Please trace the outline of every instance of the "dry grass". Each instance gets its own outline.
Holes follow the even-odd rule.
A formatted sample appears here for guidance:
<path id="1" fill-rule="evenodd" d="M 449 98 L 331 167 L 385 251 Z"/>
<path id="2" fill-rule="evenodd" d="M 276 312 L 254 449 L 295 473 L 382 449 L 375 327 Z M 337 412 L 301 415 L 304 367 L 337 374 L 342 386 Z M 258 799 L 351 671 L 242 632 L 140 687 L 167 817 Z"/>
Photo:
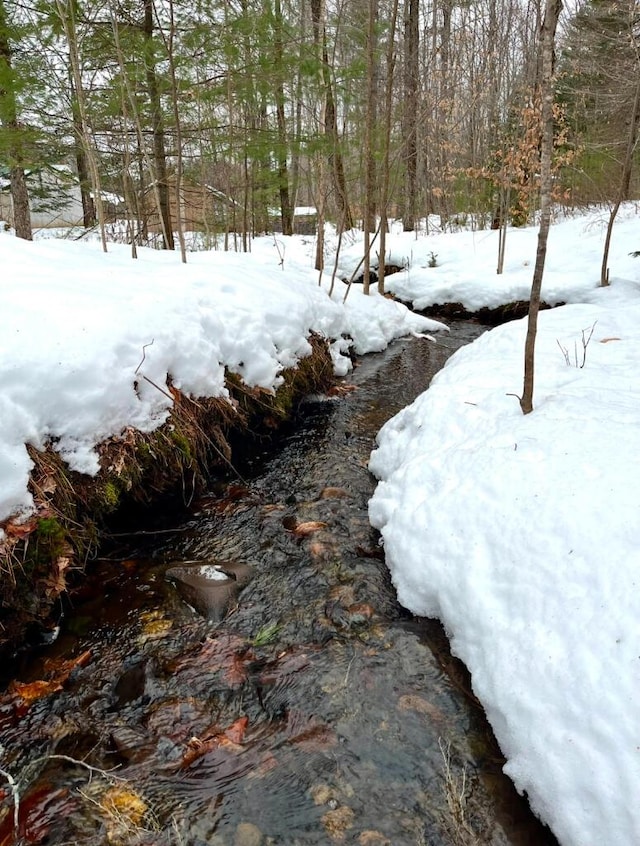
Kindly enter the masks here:
<path id="1" fill-rule="evenodd" d="M 0 524 L 5 536 L 0 541 L 0 649 L 18 641 L 26 625 L 47 618 L 57 597 L 66 590 L 68 578 L 82 569 L 97 548 L 114 514 L 125 505 L 149 506 L 163 494 L 180 492 L 186 506 L 213 474 L 238 474 L 233 465 L 232 440 L 239 437 L 242 441 L 268 435 L 291 414 L 298 399 L 309 392 L 326 389 L 334 381 L 332 361 L 326 340 L 311 336 L 312 353 L 296 367 L 283 372 L 284 381 L 276 393 L 246 386 L 237 375 L 227 374 L 228 397 L 192 399 L 170 384 L 154 386 L 173 401 L 168 421 L 151 434 L 128 429 L 98 445 L 100 471 L 94 478 L 73 472 L 64 464 L 52 443 L 43 452 L 27 446 L 33 465 L 29 486 L 36 509 L 26 520 L 10 519 Z"/>
<path id="2" fill-rule="evenodd" d="M 444 792 L 449 813 L 443 823 L 451 840 L 452 846 L 480 846 L 484 841 L 480 839 L 467 819 L 467 802 L 469 795 L 469 789 L 466 766 L 461 766 L 459 775 L 455 774 L 451 754 L 451 743 L 439 738 L 439 746 L 443 760 Z"/>

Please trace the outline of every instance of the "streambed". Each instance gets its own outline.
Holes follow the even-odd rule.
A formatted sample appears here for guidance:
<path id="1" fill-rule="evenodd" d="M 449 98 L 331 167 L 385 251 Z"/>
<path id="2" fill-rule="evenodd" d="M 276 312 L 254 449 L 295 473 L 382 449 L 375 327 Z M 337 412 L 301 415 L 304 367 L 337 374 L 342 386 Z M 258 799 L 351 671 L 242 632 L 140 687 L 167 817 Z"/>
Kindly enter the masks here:
<path id="1" fill-rule="evenodd" d="M 383 353 L 364 357 L 338 396 L 309 398 L 287 436 L 239 466 L 239 478 L 217 485 L 187 512 L 164 515 L 165 526 L 142 544 L 139 537 L 109 560 L 99 561 L 65 617 L 57 642 L 24 660 L 15 670 L 16 679 L 0 700 L 0 767 L 16 781 L 13 790 L 5 777 L 0 816 L 0 844 L 171 844 L 241 846 L 353 843 L 375 846 L 497 844 L 544 846 L 556 843 L 501 773 L 501 757 L 462 666 L 450 656 L 444 634 L 435 622 L 413 618 L 397 604 L 376 535 L 367 520 L 367 503 L 375 484 L 365 466 L 381 424 L 421 393 L 452 352 L 479 335 L 483 327 L 462 320 L 435 343 L 417 339 L 398 341 Z M 200 565 L 243 568 L 243 585 L 208 622 L 184 603 L 166 571 Z M 14 797 L 20 797 L 19 832 L 14 834 Z"/>

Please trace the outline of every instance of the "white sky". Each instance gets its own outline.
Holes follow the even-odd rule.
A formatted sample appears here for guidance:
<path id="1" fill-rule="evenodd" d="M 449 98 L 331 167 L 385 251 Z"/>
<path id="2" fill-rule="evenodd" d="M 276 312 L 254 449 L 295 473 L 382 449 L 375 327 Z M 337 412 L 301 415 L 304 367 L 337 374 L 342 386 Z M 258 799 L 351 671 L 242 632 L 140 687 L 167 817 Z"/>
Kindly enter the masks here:
<path id="1" fill-rule="evenodd" d="M 612 287 L 597 290 L 605 213 L 565 219 L 552 226 L 543 294 L 550 301 L 572 303 L 540 315 L 533 414 L 523 417 L 515 394 L 521 393 L 524 320 L 504 324 L 457 353 L 422 396 L 383 427 L 369 467 L 380 481 L 370 505 L 371 523 L 381 530 L 388 564 L 401 602 L 416 614 L 440 617 L 450 635 L 454 652 L 465 662 L 507 760 L 505 770 L 564 846 L 633 846 L 640 843 L 640 382 L 640 260 L 627 255 L 640 247 L 640 229 L 634 208 L 626 207 L 615 229 L 610 261 Z M 357 286 L 342 306 L 343 285 L 332 302 L 312 271 L 312 238 L 257 239 L 251 255 L 196 252 L 183 267 L 177 255 L 144 250 L 136 263 L 117 245 L 104 256 L 96 245 L 54 240 L 26 243 L 0 233 L 0 316 L 0 520 L 30 508 L 27 478 L 31 466 L 24 443 L 42 447 L 50 438 L 74 469 L 96 471 L 95 444 L 131 425 L 148 432 L 166 419 L 170 400 L 140 375 L 164 387 L 169 374 L 176 386 L 197 396 L 222 394 L 225 365 L 254 385 L 277 387 L 280 370 L 308 352 L 308 333 L 315 330 L 332 339 L 336 372 L 348 372 L 347 335 L 358 354 L 383 349 L 393 338 L 412 332 L 438 332 L 439 326 L 380 296 L 364 297 Z M 388 278 L 388 289 L 420 306 L 452 300 L 473 309 L 527 298 L 536 251 L 536 229 L 509 231 L 504 275 L 496 276 L 497 232 L 482 231 L 430 236 L 392 235 L 388 245 L 393 261 L 408 268 Z M 346 274 L 361 257 L 357 234 L 339 262 Z M 436 253 L 438 267 L 428 268 L 430 253 Z"/>

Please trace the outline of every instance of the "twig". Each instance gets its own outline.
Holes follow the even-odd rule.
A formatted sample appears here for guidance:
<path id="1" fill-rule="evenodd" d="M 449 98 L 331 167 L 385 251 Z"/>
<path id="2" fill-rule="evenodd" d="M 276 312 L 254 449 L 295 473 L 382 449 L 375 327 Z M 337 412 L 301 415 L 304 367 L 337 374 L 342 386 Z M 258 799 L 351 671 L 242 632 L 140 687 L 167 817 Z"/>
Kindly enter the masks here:
<path id="1" fill-rule="evenodd" d="M 13 819 L 14 831 L 17 839 L 19 827 L 20 797 L 19 787 L 12 775 L 7 771 L 0 769 L 0 775 L 6 779 L 11 789 L 13 799 L 14 807 Z"/>

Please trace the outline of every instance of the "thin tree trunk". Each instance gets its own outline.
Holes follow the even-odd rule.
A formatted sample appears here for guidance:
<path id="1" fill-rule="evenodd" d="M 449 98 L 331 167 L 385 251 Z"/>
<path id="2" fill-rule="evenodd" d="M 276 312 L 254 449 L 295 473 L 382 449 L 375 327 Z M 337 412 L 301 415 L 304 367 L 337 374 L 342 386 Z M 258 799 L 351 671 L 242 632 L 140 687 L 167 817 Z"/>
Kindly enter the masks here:
<path id="1" fill-rule="evenodd" d="M 174 7 L 173 0 L 169 0 L 168 6 L 170 22 L 168 36 L 164 33 L 158 19 L 158 31 L 160 32 L 167 55 L 171 85 L 171 100 L 175 127 L 176 149 L 175 195 L 176 211 L 176 223 L 182 263 L 187 263 L 187 258 L 184 231 L 184 223 L 182 189 L 183 165 L 182 140 L 182 125 L 180 115 L 178 85 L 175 66 L 174 43 L 176 29 Z"/>
<path id="2" fill-rule="evenodd" d="M 628 198 L 633 165 L 633 154 L 636 147 L 640 122 L 640 72 L 637 78 L 634 100 L 624 161 L 620 184 L 616 201 L 611 211 L 608 223 L 602 260 L 600 286 L 609 286 L 608 257 L 612 235 L 613 225 L 621 204 Z"/>
<path id="3" fill-rule="evenodd" d="M 71 98 L 71 106 L 74 135 L 75 156 L 83 211 L 83 227 L 89 228 L 95 225 L 96 219 L 95 205 L 91 196 L 91 188 L 90 171 L 82 141 L 82 124 L 74 82 L 72 70 L 69 68 L 69 82 Z"/>
<path id="4" fill-rule="evenodd" d="M 370 239 L 371 231 L 375 229 L 375 205 L 374 196 L 376 176 L 374 131 L 377 108 L 377 100 L 375 67 L 377 62 L 376 51 L 377 46 L 375 32 L 377 13 L 377 0 L 369 0 L 368 5 L 366 40 L 367 90 L 367 98 L 364 141 L 365 192 L 364 200 L 363 219 L 364 247 L 363 292 L 368 295 L 370 287 Z"/>
<path id="5" fill-rule="evenodd" d="M 282 25 L 282 13 L 280 0 L 275 0 L 274 5 L 275 26 L 274 53 L 277 79 L 275 87 L 276 113 L 278 136 L 278 182 L 282 229 L 283 235 L 293 235 L 293 212 L 289 188 L 289 178 L 287 156 L 288 149 L 285 110 L 285 100 L 283 78 L 283 48 Z"/>
<path id="6" fill-rule="evenodd" d="M 405 149 L 405 176 L 404 199 L 402 218 L 404 231 L 415 230 L 417 215 L 417 173 L 418 153 L 417 136 L 418 114 L 419 70 L 419 0 L 409 0 L 405 7 L 405 29 L 404 36 L 405 52 L 404 85 L 403 138 Z"/>
<path id="7" fill-rule="evenodd" d="M 537 322 L 551 213 L 552 169 L 552 161 L 554 134 L 553 102 L 554 98 L 554 46 L 557 24 L 562 5 L 562 0 L 546 0 L 546 10 L 541 29 L 541 77 L 538 84 L 538 90 L 541 103 L 541 120 L 540 183 L 541 215 L 535 266 L 530 297 L 527 331 L 525 344 L 523 392 L 519 402 L 524 415 L 530 413 L 533 409 L 534 374 L 535 368 L 535 345 L 537 330 Z"/>
<path id="8" fill-rule="evenodd" d="M 167 174 L 164 124 L 158 84 L 157 80 L 154 38 L 154 5 L 153 0 L 144 0 L 144 15 L 143 28 L 146 82 L 151 114 L 153 142 L 153 153 L 156 179 L 158 188 L 161 223 L 164 249 L 173 250 L 174 244 Z"/>
<path id="9" fill-rule="evenodd" d="M 390 172 L 390 154 L 394 75 L 395 63 L 395 39 L 398 9 L 398 0 L 394 0 L 392 7 L 387 48 L 386 66 L 387 74 L 385 93 L 385 107 L 384 120 L 382 173 L 380 191 L 380 213 L 381 217 L 380 234 L 380 255 L 378 273 L 378 293 L 384 294 L 387 217 L 389 194 Z"/>
<path id="10" fill-rule="evenodd" d="M 68 42 L 69 52 L 69 62 L 75 87 L 75 92 L 80 120 L 80 140 L 83 147 L 90 175 L 94 196 L 94 200 L 101 236 L 102 251 L 107 252 L 106 228 L 99 167 L 96 153 L 90 131 L 83 85 L 78 46 L 74 4 L 68 0 L 56 0 L 56 9 Z"/>
<path id="11" fill-rule="evenodd" d="M 321 66 L 322 82 L 325 99 L 325 131 L 329 146 L 328 161 L 335 188 L 338 207 L 338 216 L 347 230 L 353 228 L 353 220 L 349 206 L 343 160 L 341 151 L 331 73 L 326 42 L 326 33 L 324 17 L 324 5 L 323 0 L 311 0 L 311 8 L 315 43 L 321 46 Z"/>

